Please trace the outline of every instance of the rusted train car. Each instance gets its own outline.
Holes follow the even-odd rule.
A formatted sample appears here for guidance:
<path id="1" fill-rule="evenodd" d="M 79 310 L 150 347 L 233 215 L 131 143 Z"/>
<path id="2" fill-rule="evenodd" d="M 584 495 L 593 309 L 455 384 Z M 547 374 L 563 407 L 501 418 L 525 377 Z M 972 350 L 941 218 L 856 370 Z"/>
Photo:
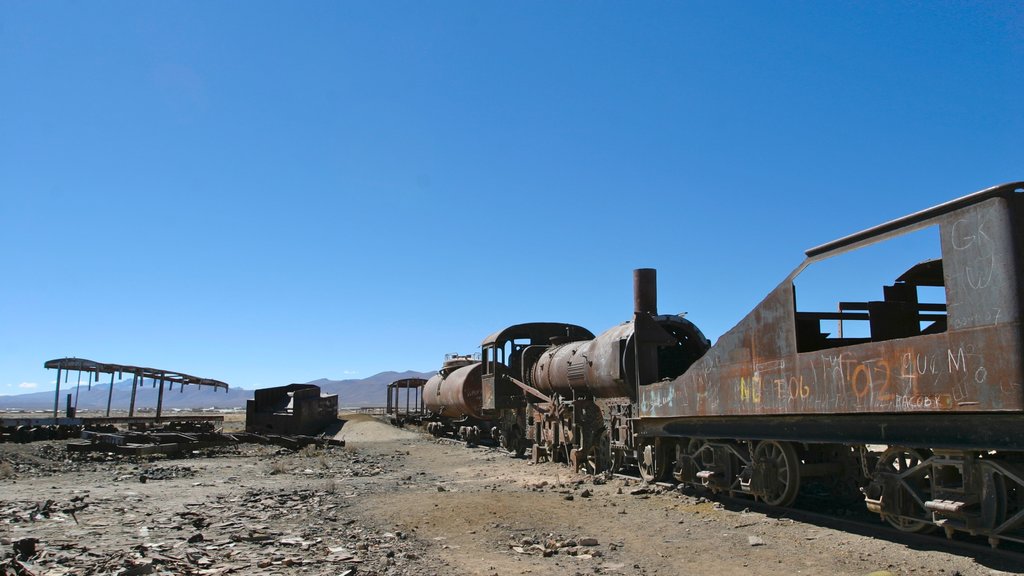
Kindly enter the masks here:
<path id="1" fill-rule="evenodd" d="M 424 383 L 422 391 L 422 399 L 427 422 L 426 426 L 428 431 L 435 436 L 453 435 L 468 442 L 475 443 L 479 441 L 481 428 L 485 427 L 490 415 L 481 411 L 480 396 L 481 391 L 480 376 L 480 361 L 472 355 L 461 355 L 452 353 L 446 355 L 441 369 Z"/>
<path id="2" fill-rule="evenodd" d="M 1020 321 L 1024 244 L 1024 183 L 1011 183 L 972 194 L 808 250 L 806 260 L 686 372 L 671 380 L 640 382 L 634 431 L 643 441 L 641 463 L 653 478 L 669 470 L 679 481 L 699 483 L 716 490 L 749 493 L 771 504 L 787 505 L 797 496 L 802 478 L 818 475 L 861 483 L 868 508 L 901 530 L 920 531 L 940 526 L 950 535 L 957 530 L 1024 542 L 1024 353 Z M 811 266 L 921 231 L 934 231 L 936 257 L 916 263 L 879 290 L 882 299 L 837 303 L 828 311 L 802 309 L 794 280 Z M 854 335 L 842 332 L 843 323 L 860 322 L 866 329 Z M 927 289 L 940 302 L 924 302 L 919 296 Z"/>
<path id="3" fill-rule="evenodd" d="M 604 453 L 612 468 L 631 456 L 646 479 L 655 480 L 670 474 L 677 480 L 732 494 L 748 494 L 773 505 L 787 506 L 797 498 L 802 481 L 814 478 L 841 490 L 860 489 L 869 509 L 904 532 L 936 529 L 986 535 L 994 545 L 1001 540 L 1024 541 L 1024 359 L 1020 318 L 1024 271 L 1024 182 L 986 189 L 808 250 L 806 260 L 734 327 L 710 347 L 697 328 L 682 318 L 657 315 L 653 271 L 635 272 L 634 319 L 587 341 L 548 347 L 531 357 L 524 349 L 521 385 L 546 397 L 534 414 L 538 452 L 561 441 L 587 458 L 567 458 L 577 467 Z M 836 259 L 870 253 L 893 243 L 902 258 L 906 239 L 921 255 L 862 300 L 844 300 L 840 277 L 825 283 L 825 301 L 831 289 L 838 295 L 828 306 L 801 298 L 798 279 Z"/>
<path id="4" fill-rule="evenodd" d="M 514 452 L 530 446 L 535 460 L 549 458 L 594 471 L 619 468 L 628 459 L 651 481 L 669 476 L 719 492 L 746 494 L 773 505 L 791 505 L 809 478 L 847 492 L 862 493 L 869 509 L 903 531 L 925 531 L 941 526 L 949 536 L 958 531 L 988 536 L 994 546 L 1003 539 L 1024 542 L 1024 354 L 1020 321 L 1024 267 L 1024 182 L 989 188 L 808 250 L 806 260 L 713 346 L 687 318 L 658 314 L 654 270 L 635 270 L 633 319 L 596 336 L 582 328 L 552 323 L 519 324 L 486 337 L 481 346 L 479 408 L 502 423 L 491 428 Z M 916 257 L 861 298 L 848 299 L 842 290 L 852 281 L 828 275 L 830 263 L 893 245 L 899 258 Z M 806 299 L 804 278 L 814 269 L 825 270 L 824 298 Z M 864 266 L 882 271 L 891 258 Z"/>
<path id="5" fill-rule="evenodd" d="M 511 327 L 490 336 L 485 340 L 480 358 L 470 355 L 447 354 L 441 370 L 424 383 L 422 396 L 427 420 L 427 430 L 437 436 L 446 435 L 455 436 L 473 444 L 482 440 L 493 441 L 516 456 L 521 456 L 531 447 L 532 441 L 527 435 L 529 398 L 511 376 L 520 366 L 520 358 L 524 349 L 558 341 L 592 338 L 593 334 L 581 327 L 562 323 L 538 323 Z M 495 395 L 495 382 L 500 386 L 499 393 Z"/>

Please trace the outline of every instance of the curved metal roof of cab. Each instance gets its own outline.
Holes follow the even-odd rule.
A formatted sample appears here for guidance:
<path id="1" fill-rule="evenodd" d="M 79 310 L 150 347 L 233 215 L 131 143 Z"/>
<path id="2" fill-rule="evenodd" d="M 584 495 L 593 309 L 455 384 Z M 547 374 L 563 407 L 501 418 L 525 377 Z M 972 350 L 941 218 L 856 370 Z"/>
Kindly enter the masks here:
<path id="1" fill-rule="evenodd" d="M 498 342 L 519 339 L 529 339 L 533 341 L 549 338 L 553 336 L 559 336 L 566 337 L 571 341 L 589 340 L 595 337 L 589 330 L 577 325 L 553 322 L 539 322 L 535 323 L 527 323 L 514 325 L 503 329 L 488 336 L 482 341 L 481 346 L 486 346 Z"/>
<path id="2" fill-rule="evenodd" d="M 44 368 L 108 374 L 121 373 L 126 373 L 158 381 L 177 383 L 184 385 L 191 384 L 201 386 L 208 386 L 229 390 L 229 385 L 224 382 L 207 378 L 201 378 L 175 371 L 119 364 L 97 362 L 87 359 L 71 357 L 50 360 L 44 363 Z"/>
<path id="3" fill-rule="evenodd" d="M 1007 197 L 1024 192 L 1024 182 L 1011 182 L 985 189 L 932 207 L 876 226 L 815 247 L 804 252 L 808 258 L 814 257 L 849 246 L 853 244 L 931 219 L 982 201 L 995 197 Z"/>

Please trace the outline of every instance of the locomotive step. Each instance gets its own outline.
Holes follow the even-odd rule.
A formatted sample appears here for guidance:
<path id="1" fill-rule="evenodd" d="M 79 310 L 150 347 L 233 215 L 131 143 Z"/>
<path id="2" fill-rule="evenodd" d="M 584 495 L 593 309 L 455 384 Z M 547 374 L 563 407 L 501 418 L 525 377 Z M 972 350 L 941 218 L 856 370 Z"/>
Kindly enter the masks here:
<path id="1" fill-rule="evenodd" d="M 943 513 L 960 513 L 968 506 L 968 502 L 949 500 L 932 500 L 924 502 L 924 508 L 931 511 Z"/>

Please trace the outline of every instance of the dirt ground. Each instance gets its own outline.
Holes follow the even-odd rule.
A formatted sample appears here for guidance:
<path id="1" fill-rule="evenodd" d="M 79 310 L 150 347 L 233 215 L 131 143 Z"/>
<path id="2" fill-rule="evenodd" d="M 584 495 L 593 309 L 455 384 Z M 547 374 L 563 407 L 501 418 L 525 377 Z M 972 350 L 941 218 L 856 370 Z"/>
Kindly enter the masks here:
<path id="1" fill-rule="evenodd" d="M 662 575 L 925 574 L 960 575 L 1024 573 L 1023 556 L 950 548 L 942 538 L 923 545 L 896 538 L 834 529 L 829 522 L 770 515 L 676 490 L 643 486 L 627 479 L 578 476 L 559 464 L 532 464 L 487 447 L 469 448 L 389 425 L 367 416 L 351 415 L 339 433 L 347 447 L 292 451 L 260 444 L 204 450 L 181 459 L 126 459 L 102 453 L 69 457 L 62 442 L 0 445 L 0 574 L 15 573 L 16 564 L 33 574 L 265 574 L 382 575 L 631 574 Z"/>

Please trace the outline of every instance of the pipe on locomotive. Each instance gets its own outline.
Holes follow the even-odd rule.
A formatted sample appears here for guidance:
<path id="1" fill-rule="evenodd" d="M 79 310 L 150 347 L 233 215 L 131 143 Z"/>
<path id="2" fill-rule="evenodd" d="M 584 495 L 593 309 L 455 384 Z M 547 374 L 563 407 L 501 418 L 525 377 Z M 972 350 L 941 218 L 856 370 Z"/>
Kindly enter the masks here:
<path id="1" fill-rule="evenodd" d="M 634 312 L 657 316 L 657 274 L 656 269 L 648 268 L 642 268 L 633 270 Z"/>

